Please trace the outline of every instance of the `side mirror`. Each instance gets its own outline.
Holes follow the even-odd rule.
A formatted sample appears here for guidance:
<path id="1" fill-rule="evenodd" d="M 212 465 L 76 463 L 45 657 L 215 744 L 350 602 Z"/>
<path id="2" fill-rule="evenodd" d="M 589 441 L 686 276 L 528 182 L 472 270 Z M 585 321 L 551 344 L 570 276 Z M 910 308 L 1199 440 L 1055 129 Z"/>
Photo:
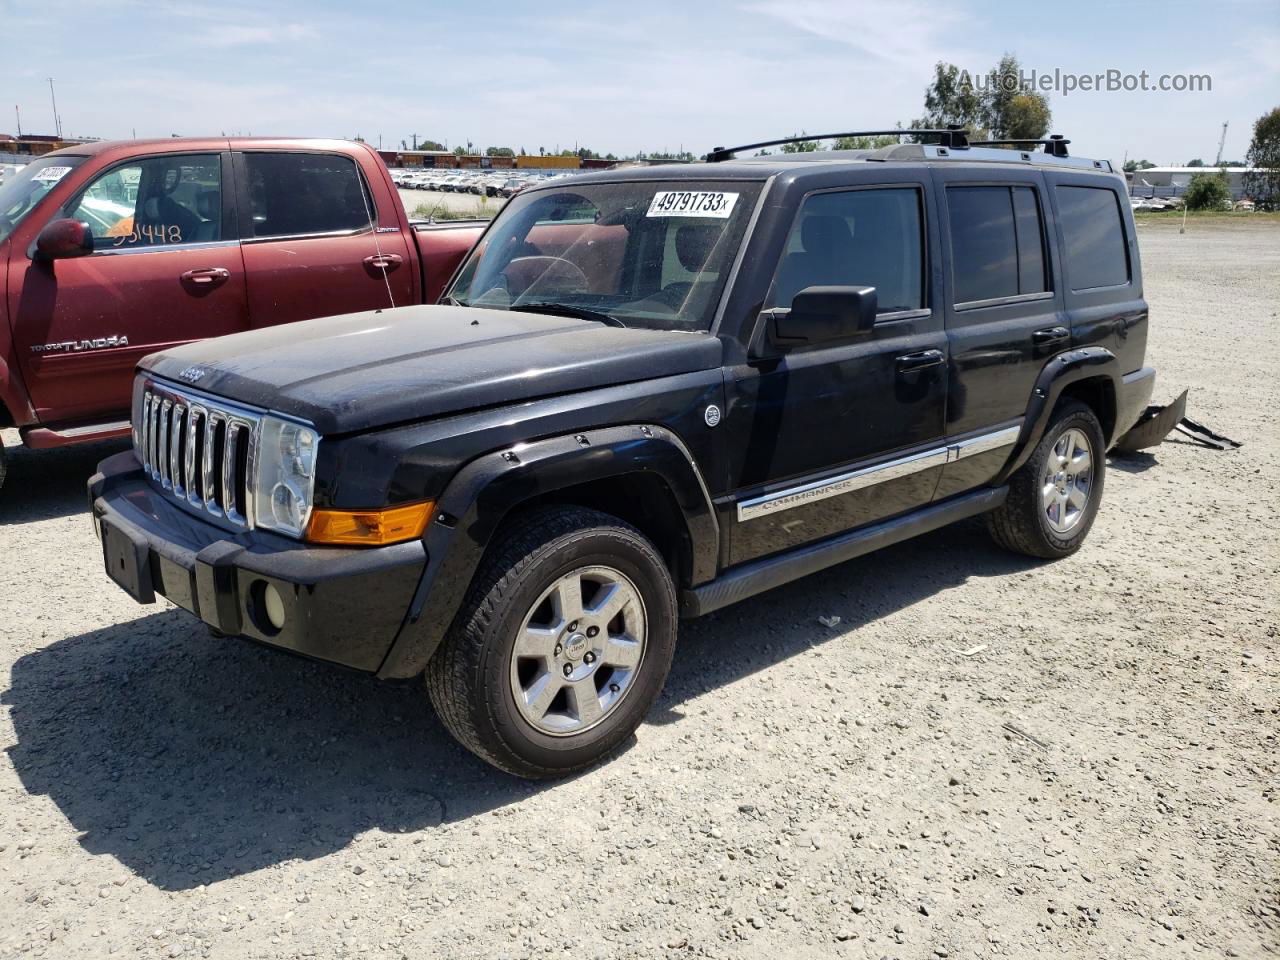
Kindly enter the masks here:
<path id="1" fill-rule="evenodd" d="M 77 220 L 64 218 L 51 221 L 38 234 L 35 244 L 35 258 L 42 261 L 50 261 L 73 258 L 87 255 L 93 253 L 93 234 L 88 224 Z"/>
<path id="2" fill-rule="evenodd" d="M 860 286 L 810 286 L 795 295 L 789 311 L 778 311 L 772 316 L 770 335 L 774 344 L 784 348 L 797 345 L 854 339 L 870 332 L 875 324 L 878 306 L 876 287 Z"/>

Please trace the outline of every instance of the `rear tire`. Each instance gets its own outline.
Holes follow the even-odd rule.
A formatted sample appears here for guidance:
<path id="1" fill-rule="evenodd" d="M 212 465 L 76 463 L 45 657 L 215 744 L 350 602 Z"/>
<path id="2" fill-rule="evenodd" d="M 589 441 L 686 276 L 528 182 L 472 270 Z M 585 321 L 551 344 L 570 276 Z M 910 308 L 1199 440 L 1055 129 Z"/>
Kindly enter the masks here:
<path id="1" fill-rule="evenodd" d="M 491 764 L 518 777 L 538 778 L 560 777 L 598 762 L 630 737 L 660 693 L 670 667 L 677 626 L 675 586 L 658 550 L 636 528 L 606 514 L 576 506 L 537 508 L 501 530 L 494 541 L 500 546 L 485 558 L 446 637 L 425 670 L 426 688 L 442 723 L 461 744 Z"/>
<path id="2" fill-rule="evenodd" d="M 1028 461 L 1010 478 L 1008 496 L 1002 506 L 986 515 L 987 529 L 996 543 L 1011 551 L 1039 558 L 1055 559 L 1067 556 L 1079 549 L 1093 524 L 1102 498 L 1105 475 L 1105 441 L 1099 420 L 1087 405 L 1070 400 L 1060 407 Z"/>

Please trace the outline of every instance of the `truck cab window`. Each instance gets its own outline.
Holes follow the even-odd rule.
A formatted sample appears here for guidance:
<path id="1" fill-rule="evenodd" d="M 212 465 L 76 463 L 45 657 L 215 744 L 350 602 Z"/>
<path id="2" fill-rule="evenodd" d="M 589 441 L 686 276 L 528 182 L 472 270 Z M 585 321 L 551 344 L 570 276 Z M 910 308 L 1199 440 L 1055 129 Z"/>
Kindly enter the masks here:
<path id="1" fill-rule="evenodd" d="M 251 235 L 256 238 L 297 236 L 360 231 L 369 228 L 374 204 L 351 158 L 322 154 L 264 152 L 245 154 L 251 216 Z"/>
<path id="2" fill-rule="evenodd" d="M 221 163 L 218 154 L 154 157 L 115 167 L 98 176 L 61 214 L 88 223 L 94 235 L 94 250 L 149 248 L 223 240 L 222 217 Z"/>

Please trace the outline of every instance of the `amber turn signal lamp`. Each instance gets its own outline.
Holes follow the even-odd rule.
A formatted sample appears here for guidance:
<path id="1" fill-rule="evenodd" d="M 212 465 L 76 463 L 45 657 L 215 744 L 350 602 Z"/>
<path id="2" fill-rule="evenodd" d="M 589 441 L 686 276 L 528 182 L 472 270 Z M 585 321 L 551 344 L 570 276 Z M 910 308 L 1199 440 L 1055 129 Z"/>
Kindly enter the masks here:
<path id="1" fill-rule="evenodd" d="M 434 501 L 422 502 L 377 510 L 314 509 L 304 538 L 309 542 L 355 546 L 380 546 L 420 538 L 433 513 Z"/>

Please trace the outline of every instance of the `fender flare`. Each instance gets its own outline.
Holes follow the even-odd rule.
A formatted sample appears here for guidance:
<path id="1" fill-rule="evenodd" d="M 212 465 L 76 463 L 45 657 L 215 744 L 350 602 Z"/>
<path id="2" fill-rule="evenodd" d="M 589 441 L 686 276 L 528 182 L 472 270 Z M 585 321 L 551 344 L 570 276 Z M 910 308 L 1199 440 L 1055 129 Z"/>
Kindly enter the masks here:
<path id="1" fill-rule="evenodd" d="M 658 425 L 633 424 L 550 438 L 486 454 L 468 463 L 455 475 L 437 501 L 436 512 L 424 537 L 428 562 L 401 627 L 376 675 L 382 678 L 409 678 L 422 672 L 449 628 L 493 535 L 512 511 L 535 497 L 593 481 L 639 474 L 657 476 L 671 493 L 683 519 L 691 548 L 690 579 L 692 586 L 714 578 L 719 550 L 719 526 L 709 492 L 689 451 L 677 435 Z"/>
<path id="2" fill-rule="evenodd" d="M 1110 381 L 1118 397 L 1122 379 L 1119 360 L 1109 349 L 1097 346 L 1089 346 L 1065 351 L 1056 355 L 1045 364 L 1037 378 L 1023 423 L 1022 429 L 1014 454 L 1000 473 L 991 482 L 995 485 L 1002 484 L 1027 461 L 1042 438 L 1048 426 L 1050 417 L 1065 389 L 1070 385 L 1083 380 L 1104 377 Z"/>

